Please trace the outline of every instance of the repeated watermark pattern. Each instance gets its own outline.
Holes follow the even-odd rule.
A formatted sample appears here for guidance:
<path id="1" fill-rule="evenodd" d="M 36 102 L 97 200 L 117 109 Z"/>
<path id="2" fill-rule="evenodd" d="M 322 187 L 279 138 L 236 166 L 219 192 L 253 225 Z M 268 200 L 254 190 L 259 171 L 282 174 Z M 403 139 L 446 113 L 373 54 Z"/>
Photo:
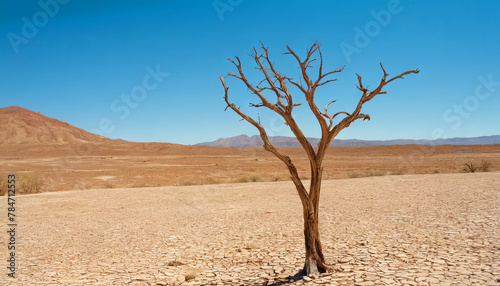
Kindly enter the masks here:
<path id="1" fill-rule="evenodd" d="M 354 27 L 355 34 L 352 41 L 352 44 L 345 41 L 341 42 L 339 46 L 348 64 L 351 63 L 353 54 L 360 54 L 364 48 L 368 46 L 373 38 L 377 37 L 381 32 L 382 28 L 387 27 L 391 22 L 393 15 L 396 15 L 404 11 L 399 0 L 390 0 L 387 4 L 387 9 L 380 10 L 379 12 L 372 10 L 370 13 L 374 19 L 365 24 L 363 29 L 357 26 Z"/>
<path id="2" fill-rule="evenodd" d="M 50 19 L 54 17 L 59 13 L 61 5 L 66 5 L 70 0 L 41 0 L 37 2 L 40 8 L 41 9 L 33 14 L 30 18 L 26 17 L 22 17 L 21 20 L 23 24 L 20 29 L 20 32 L 18 33 L 11 32 L 6 35 L 15 53 L 18 54 L 19 52 L 19 48 L 21 44 L 28 44 L 30 40 L 34 38 L 38 34 L 41 29 L 47 25 Z"/>
<path id="3" fill-rule="evenodd" d="M 160 70 L 160 66 L 158 63 L 154 68 L 148 65 L 145 69 L 147 73 L 143 77 L 141 83 L 131 88 L 129 93 L 120 95 L 120 96 L 111 102 L 110 111 L 117 114 L 119 120 L 125 120 L 130 114 L 132 109 L 135 109 L 139 107 L 139 103 L 144 101 L 148 96 L 148 92 L 158 88 L 160 84 L 168 77 L 169 73 Z M 104 136 L 113 132 L 117 129 L 115 123 L 110 117 L 102 117 L 98 124 L 98 127 L 89 132 L 103 136 Z M 72 156 L 78 156 L 83 157 L 92 155 L 97 147 L 95 144 L 79 143 L 71 146 Z M 70 155 L 65 162 L 54 167 L 54 172 L 57 176 L 56 180 L 62 181 L 65 172 L 73 167 Z M 83 189 L 86 188 L 85 182 L 75 187 Z"/>
<path id="4" fill-rule="evenodd" d="M 462 125 L 463 119 L 466 119 L 470 117 L 471 113 L 475 112 L 480 106 L 480 102 L 488 99 L 495 90 L 496 87 L 500 87 L 500 81 L 494 81 L 490 73 L 487 78 L 483 77 L 482 75 L 478 77 L 479 84 L 476 85 L 475 91 L 474 95 L 470 95 L 464 98 L 461 103 L 455 103 L 452 108 L 448 109 L 444 112 L 443 117 L 444 121 L 448 123 L 453 123 L 451 128 L 454 130 L 458 129 Z M 443 132 L 438 132 L 441 130 L 437 130 L 438 134 Z"/>
<path id="5" fill-rule="evenodd" d="M 224 13 L 233 11 L 235 7 L 239 6 L 243 1 L 244 0 L 214 0 L 212 3 L 215 10 L 221 22 L 224 21 Z"/>
<path id="6" fill-rule="evenodd" d="M 471 117 L 472 114 L 478 110 L 482 102 L 488 99 L 496 92 L 498 87 L 500 87 L 500 81 L 494 81 L 491 73 L 486 77 L 481 75 L 477 77 L 478 83 L 475 88 L 474 95 L 468 95 L 459 103 L 454 103 L 451 108 L 446 109 L 443 113 L 442 117 L 444 122 L 451 124 L 450 129 L 455 130 L 459 129 L 465 120 Z M 418 149 L 405 156 L 399 156 L 399 168 L 405 168 L 409 171 L 414 171 L 414 167 L 425 162 L 425 156 L 434 152 L 434 148 L 425 148 L 422 146 Z M 447 137 L 446 132 L 444 128 L 436 127 L 431 132 L 431 140 L 441 139 Z M 433 144 L 432 147 L 436 147 Z"/>
<path id="7" fill-rule="evenodd" d="M 168 77 L 169 73 L 160 70 L 160 66 L 158 63 L 154 69 L 150 66 L 145 67 L 147 73 L 143 78 L 141 84 L 134 86 L 128 94 L 123 94 L 118 98 L 111 102 L 110 109 L 113 113 L 118 114 L 118 118 L 121 120 L 125 120 L 130 114 L 131 109 L 134 109 L 138 107 L 140 102 L 143 102 L 148 96 L 148 92 L 155 89 Z M 91 130 L 92 133 L 102 135 L 109 134 L 115 131 L 116 127 L 112 119 L 105 117 L 99 121 L 98 128 Z"/>

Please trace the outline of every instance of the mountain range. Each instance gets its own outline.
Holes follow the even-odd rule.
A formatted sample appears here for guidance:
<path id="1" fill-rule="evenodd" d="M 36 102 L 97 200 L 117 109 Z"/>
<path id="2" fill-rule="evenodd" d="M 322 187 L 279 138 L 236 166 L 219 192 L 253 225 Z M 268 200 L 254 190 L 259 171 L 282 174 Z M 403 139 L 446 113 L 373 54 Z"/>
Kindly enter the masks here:
<path id="1" fill-rule="evenodd" d="M 43 115 L 18 106 L 9 106 L 11 107 L 0 108 L 0 144 L 49 144 L 104 143 L 116 143 L 123 142 L 126 140 L 114 140 L 88 132 L 64 122 Z M 455 138 L 431 140 L 414 140 L 408 139 L 386 140 L 366 140 L 348 139 L 350 140 L 336 139 L 332 141 L 331 146 L 369 146 L 392 145 L 406 145 L 410 144 L 423 145 L 487 145 L 500 144 L 500 135 L 488 136 L 466 138 Z M 194 145 L 201 146 L 240 148 L 260 148 L 263 144 L 259 135 L 252 136 L 240 135 L 235 137 L 221 138 L 211 142 L 198 143 Z M 276 147 L 301 147 L 295 137 L 273 136 L 269 138 Z M 319 138 L 308 138 L 309 142 L 314 146 L 318 145 Z"/>
<path id="2" fill-rule="evenodd" d="M 394 139 L 396 140 L 378 140 L 334 139 L 331 144 L 331 146 L 370 146 L 393 145 L 407 145 L 411 144 L 420 145 L 489 145 L 500 144 L 500 135 L 495 135 L 493 136 L 487 136 L 464 138 L 454 138 L 430 140 Z M 207 142 L 195 144 L 201 146 L 221 147 L 238 148 L 257 148 L 262 147 L 263 143 L 259 135 L 250 136 L 242 135 L 226 138 L 221 138 L 211 142 Z M 288 148 L 302 147 L 301 146 L 297 139 L 293 137 L 275 136 L 269 137 L 272 144 L 277 147 Z M 319 143 L 319 138 L 307 138 L 312 145 L 315 146 Z"/>

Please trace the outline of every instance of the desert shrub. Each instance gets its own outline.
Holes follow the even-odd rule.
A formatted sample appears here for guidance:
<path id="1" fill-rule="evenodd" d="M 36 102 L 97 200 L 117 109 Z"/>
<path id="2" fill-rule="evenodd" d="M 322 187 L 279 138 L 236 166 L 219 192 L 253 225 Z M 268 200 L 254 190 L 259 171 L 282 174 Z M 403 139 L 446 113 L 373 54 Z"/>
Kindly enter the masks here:
<path id="1" fill-rule="evenodd" d="M 255 174 L 251 175 L 248 175 L 247 174 L 240 176 L 237 180 L 237 182 L 242 183 L 252 182 L 256 182 L 261 181 L 261 177 L 260 176 Z"/>
<path id="2" fill-rule="evenodd" d="M 206 180 L 206 184 L 221 184 L 224 182 L 220 179 L 216 178 L 209 178 Z"/>
<path id="3" fill-rule="evenodd" d="M 115 188 L 114 184 L 112 182 L 106 181 L 105 183 L 104 181 L 103 187 L 107 189 Z"/>
<path id="4" fill-rule="evenodd" d="M 201 184 L 198 180 L 194 179 L 188 179 L 184 178 L 183 180 L 182 178 L 175 181 L 174 186 L 186 186 L 201 185 Z"/>
<path id="5" fill-rule="evenodd" d="M 402 169 L 396 169 L 398 170 L 394 170 L 389 173 L 389 175 L 402 175 L 404 174 Z"/>
<path id="6" fill-rule="evenodd" d="M 475 170 L 479 169 L 475 166 L 474 165 L 470 160 L 469 162 L 465 163 L 465 168 L 462 170 L 465 171 L 467 173 L 473 173 L 477 171 Z"/>
<path id="7" fill-rule="evenodd" d="M 36 193 L 40 193 L 42 189 L 43 185 L 43 180 L 35 173 L 28 173 L 28 174 L 20 176 L 19 179 L 19 193 L 26 194 Z"/>
<path id="8" fill-rule="evenodd" d="M 349 179 L 350 178 L 359 178 L 377 176 L 384 176 L 389 174 L 385 171 L 379 170 L 367 170 L 365 171 L 358 171 L 348 172 Z"/>
<path id="9" fill-rule="evenodd" d="M 482 172 L 486 172 L 490 171 L 491 163 L 483 160 L 481 163 L 481 165 L 473 165 L 475 164 L 471 161 L 465 163 L 465 168 L 462 170 L 467 173 Z"/>
<path id="10" fill-rule="evenodd" d="M 487 161 L 482 161 L 481 165 L 478 167 L 480 171 L 485 172 L 486 172 L 490 171 L 491 163 Z"/>

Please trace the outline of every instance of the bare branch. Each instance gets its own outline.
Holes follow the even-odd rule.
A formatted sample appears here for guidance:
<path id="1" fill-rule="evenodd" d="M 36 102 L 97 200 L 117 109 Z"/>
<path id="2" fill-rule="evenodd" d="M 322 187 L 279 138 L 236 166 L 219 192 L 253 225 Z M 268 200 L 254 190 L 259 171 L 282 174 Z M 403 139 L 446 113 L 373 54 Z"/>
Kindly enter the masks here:
<path id="1" fill-rule="evenodd" d="M 343 68 L 331 71 L 323 75 L 323 59 L 319 44 L 317 42 L 308 50 L 306 59 L 302 62 L 298 56 L 288 45 L 287 48 L 288 52 L 284 54 L 290 54 L 294 56 L 298 63 L 302 73 L 301 82 L 302 78 L 307 86 L 306 88 L 301 84 L 299 84 L 291 79 L 287 80 L 301 90 L 304 94 L 309 106 L 319 123 L 322 131 L 322 137 L 326 137 L 333 123 L 332 118 L 326 113 L 328 112 L 322 113 L 314 102 L 314 95 L 317 87 L 336 80 L 337 79 L 332 79 L 321 82 L 326 76 L 336 73 L 341 72 Z M 311 57 L 316 50 L 320 54 L 320 63 L 318 71 L 318 78 L 313 82 L 307 74 L 307 69 L 312 61 Z M 328 120 L 329 124 L 326 124 Z"/>
<path id="2" fill-rule="evenodd" d="M 343 129 L 349 126 L 353 122 L 358 119 L 370 120 L 370 115 L 360 114 L 363 104 L 369 101 L 378 94 L 386 94 L 386 92 L 381 89 L 390 82 L 394 80 L 399 78 L 403 79 L 403 75 L 404 76 L 412 73 L 419 74 L 419 69 L 407 71 L 386 81 L 388 74 L 381 64 L 380 65 L 384 74 L 379 84 L 372 92 L 368 88 L 363 86 L 361 75 L 357 74 L 358 82 L 357 88 L 363 92 L 356 107 L 354 111 L 342 120 L 334 127 L 330 131 L 328 137 L 328 142 L 331 142 L 336 135 Z M 347 115 L 349 113 L 342 113 Z"/>
<path id="3" fill-rule="evenodd" d="M 412 73 L 414 73 L 418 74 L 419 72 L 419 70 L 417 69 L 415 70 L 411 70 L 403 73 L 395 77 L 394 77 L 385 83 L 387 84 L 394 80 L 398 78 L 404 79 L 403 75 L 404 76 Z M 380 64 L 380 65 L 384 72 L 386 74 L 384 69 L 381 63 Z"/>
<path id="4" fill-rule="evenodd" d="M 287 78 L 287 79 L 290 83 L 294 85 L 298 88 L 305 94 L 308 92 L 303 88 L 302 84 L 297 83 L 290 78 Z"/>
<path id="5" fill-rule="evenodd" d="M 311 165 L 311 170 L 321 169 L 323 157 L 331 141 L 342 130 L 358 119 L 369 120 L 371 116 L 361 113 L 362 105 L 378 94 L 385 94 L 383 87 L 394 80 L 419 71 L 415 70 L 408 71 L 389 79 L 385 68 L 380 64 L 383 74 L 378 86 L 371 91 L 363 84 L 361 76 L 357 74 L 358 83 L 356 87 L 362 94 L 353 112 L 338 111 L 332 115 L 329 114 L 329 108 L 334 101 L 329 102 L 324 108 L 324 112 L 320 111 L 315 102 L 315 92 L 318 87 L 337 80 L 326 77 L 343 71 L 344 67 L 324 73 L 323 58 L 319 43 L 314 43 L 307 51 L 306 57 L 303 61 L 288 45 L 286 54 L 291 54 L 296 60 L 300 69 L 299 81 L 294 80 L 279 73 L 275 68 L 269 57 L 268 48 L 260 41 L 262 51 L 260 55 L 255 47 L 251 56 L 254 60 L 258 70 L 264 75 L 264 79 L 258 83 L 256 87 L 249 83 L 242 70 L 240 59 L 235 56 L 236 60 L 229 59 L 238 70 L 238 74 L 227 74 L 244 82 L 250 91 L 259 97 L 261 102 L 256 104 L 250 103 L 250 107 L 267 107 L 280 115 L 306 151 Z M 294 104 L 286 83 L 292 84 L 300 90 L 304 95 L 309 107 L 319 122 L 322 134 L 318 148 L 318 152 L 314 150 L 291 115 L 292 109 L 301 104 Z M 319 55 L 318 77 L 313 80 L 309 76 L 307 68 L 312 67 L 311 63 L 316 60 L 313 55 L 317 51 Z M 228 105 L 243 118 L 251 123 L 261 131 L 264 130 L 258 121 L 253 121 L 227 100 Z M 274 93 L 277 101 L 274 105 L 261 93 L 268 90 Z M 333 127 L 333 120 L 340 115 L 346 116 Z"/>
<path id="6" fill-rule="evenodd" d="M 281 114 L 285 111 L 278 106 L 278 105 L 270 103 L 261 93 L 264 89 L 257 89 L 252 86 L 248 81 L 245 76 L 242 70 L 240 58 L 236 57 L 237 63 L 231 59 L 227 59 L 238 69 L 239 75 L 239 76 L 232 74 L 229 73 L 228 76 L 232 76 L 239 79 L 244 82 L 248 89 L 250 89 L 253 93 L 257 95 L 262 102 L 262 106 L 264 106 L 278 113 L 279 114 Z"/>
<path id="7" fill-rule="evenodd" d="M 260 123 L 260 116 L 257 121 L 256 121 L 247 115 L 234 105 L 234 103 L 231 103 L 228 98 L 228 88 L 224 81 L 222 74 L 219 79 L 224 88 L 224 99 L 227 104 L 227 107 L 231 108 L 235 112 L 241 117 L 241 120 L 245 120 L 254 126 L 259 130 L 260 136 L 264 143 L 264 149 L 272 153 L 282 161 L 283 161 L 288 168 L 291 175 L 291 178 L 295 185 L 298 192 L 299 196 L 303 202 L 309 200 L 309 195 L 307 191 L 301 181 L 299 177 L 298 172 L 296 168 L 289 157 L 283 153 L 271 143 L 267 134 L 264 128 Z"/>
<path id="8" fill-rule="evenodd" d="M 322 83 L 320 83 L 316 84 L 316 87 L 321 86 L 330 82 L 336 81 L 338 79 L 330 79 L 332 80 L 328 80 Z"/>
<path id="9" fill-rule="evenodd" d="M 350 116 L 350 114 L 346 112 L 342 111 L 338 112 L 331 117 L 334 118 L 339 115 L 342 114 L 346 114 L 344 115 Z"/>
<path id="10" fill-rule="evenodd" d="M 337 112 L 337 113 L 333 115 L 329 115 L 328 113 L 328 109 L 330 105 L 331 104 L 335 102 L 337 101 L 335 100 L 334 100 L 330 102 L 324 107 L 325 112 L 321 114 L 323 116 L 330 121 L 328 127 L 330 130 L 333 124 L 333 119 L 337 116 L 341 114 L 346 114 L 344 115 L 350 116 L 350 114 L 346 112 L 340 111 L 342 112 Z"/>
<path id="11" fill-rule="evenodd" d="M 276 94 L 277 100 L 276 105 L 281 107 L 284 112 L 291 113 L 291 106 L 289 101 L 286 106 L 278 99 L 287 97 L 279 92 L 281 91 L 275 86 L 275 81 L 273 81 L 263 65 L 260 59 L 263 58 L 267 61 L 270 70 L 273 72 L 276 79 L 280 79 L 280 74 L 275 70 L 273 65 L 270 61 L 268 55 L 268 49 L 261 43 L 263 51 L 264 49 L 264 54 L 258 55 L 256 48 L 254 48 L 254 52 L 251 56 L 257 64 L 259 69 L 265 76 L 264 80 L 268 83 L 270 87 L 266 89 L 272 90 Z"/>

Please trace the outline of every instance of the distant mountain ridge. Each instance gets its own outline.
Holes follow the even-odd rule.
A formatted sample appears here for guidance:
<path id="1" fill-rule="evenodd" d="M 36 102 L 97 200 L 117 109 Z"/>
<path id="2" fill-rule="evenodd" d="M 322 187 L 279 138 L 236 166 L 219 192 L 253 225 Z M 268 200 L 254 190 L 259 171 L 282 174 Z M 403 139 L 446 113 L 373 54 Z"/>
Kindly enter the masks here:
<path id="1" fill-rule="evenodd" d="M 18 106 L 8 106 L 10 107 L 0 108 L 0 144 L 63 144 L 94 143 L 123 143 L 128 141 L 120 139 L 114 140 L 88 132 L 64 122 L 43 115 Z M 406 145 L 410 144 L 425 145 L 489 145 L 500 144 L 500 135 L 488 136 L 466 138 L 455 138 L 431 140 L 414 140 L 408 139 L 386 140 L 363 140 L 351 139 L 347 140 L 337 139 L 333 140 L 331 146 L 369 146 L 392 145 Z M 256 135 L 250 137 L 246 135 L 241 135 L 233 137 L 218 139 L 212 142 L 207 142 L 196 144 L 198 146 L 204 146 L 238 148 L 260 148 L 263 144 L 260 136 Z M 301 147 L 295 137 L 273 136 L 269 138 L 273 144 L 278 147 Z M 315 146 L 319 143 L 319 138 L 307 138 L 312 145 Z"/>
<path id="2" fill-rule="evenodd" d="M 459 137 L 453 138 L 430 140 L 420 139 L 422 140 L 405 139 L 383 140 L 369 140 L 347 139 L 334 139 L 331 144 L 331 146 L 371 146 L 394 145 L 408 145 L 412 144 L 419 145 L 491 145 L 500 144 L 500 135 L 494 135 L 492 136 L 487 136 L 464 138 Z M 201 146 L 239 148 L 257 148 L 262 147 L 263 143 L 259 135 L 250 136 L 244 135 L 237 136 L 226 138 L 220 138 L 211 142 L 206 142 L 195 144 Z M 277 147 L 286 148 L 302 147 L 295 137 L 275 136 L 271 136 L 270 139 L 271 143 Z M 315 146 L 319 143 L 319 138 L 307 138 L 312 145 Z"/>

